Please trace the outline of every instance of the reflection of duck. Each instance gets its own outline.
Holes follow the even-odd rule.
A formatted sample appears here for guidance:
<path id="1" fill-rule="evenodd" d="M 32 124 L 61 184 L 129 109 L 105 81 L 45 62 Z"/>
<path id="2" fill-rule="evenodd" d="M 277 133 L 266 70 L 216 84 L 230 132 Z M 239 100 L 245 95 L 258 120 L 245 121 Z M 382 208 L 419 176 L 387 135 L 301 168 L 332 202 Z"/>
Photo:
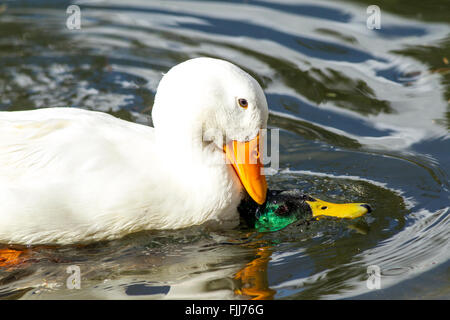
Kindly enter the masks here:
<path id="1" fill-rule="evenodd" d="M 270 288 L 269 286 L 267 274 L 268 270 L 268 265 L 272 251 L 269 247 L 264 247 L 264 246 L 257 249 L 257 257 L 236 273 L 235 278 L 241 282 L 240 288 L 236 289 L 235 293 L 239 295 L 244 295 L 249 297 L 253 300 L 264 300 L 273 299 L 276 291 Z"/>

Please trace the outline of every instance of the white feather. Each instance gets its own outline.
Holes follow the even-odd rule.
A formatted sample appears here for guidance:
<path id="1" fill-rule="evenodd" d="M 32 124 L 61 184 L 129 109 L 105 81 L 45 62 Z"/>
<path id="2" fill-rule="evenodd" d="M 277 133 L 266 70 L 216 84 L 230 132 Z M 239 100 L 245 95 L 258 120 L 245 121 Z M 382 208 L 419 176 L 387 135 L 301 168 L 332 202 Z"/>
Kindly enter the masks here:
<path id="1" fill-rule="evenodd" d="M 258 129 L 267 126 L 267 104 L 261 89 L 254 79 L 235 66 L 221 60 L 198 58 L 183 63 L 171 69 L 164 77 L 158 89 L 153 112 L 155 128 L 124 121 L 104 113 L 68 108 L 54 108 L 15 112 L 0 112 L 0 242 L 32 244 L 41 243 L 55 243 L 64 244 L 116 238 L 132 232 L 148 229 L 176 229 L 204 223 L 217 227 L 229 227 L 238 224 L 237 206 L 242 196 L 242 187 L 231 166 L 219 163 L 224 156 L 219 147 L 212 144 L 205 147 L 201 137 L 202 131 L 214 128 L 230 133 L 234 140 L 254 136 Z M 233 101 L 239 96 L 246 97 L 254 106 L 241 111 Z"/>

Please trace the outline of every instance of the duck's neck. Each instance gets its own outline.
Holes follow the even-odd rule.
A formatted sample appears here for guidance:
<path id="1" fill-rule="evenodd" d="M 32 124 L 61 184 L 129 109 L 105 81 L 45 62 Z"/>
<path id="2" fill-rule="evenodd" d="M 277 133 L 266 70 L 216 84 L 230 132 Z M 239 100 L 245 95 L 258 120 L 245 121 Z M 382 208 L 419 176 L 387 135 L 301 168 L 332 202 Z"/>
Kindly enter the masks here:
<path id="1" fill-rule="evenodd" d="M 209 223 L 213 225 L 217 224 L 230 223 L 230 220 L 234 220 L 234 224 L 239 222 L 237 207 L 242 197 L 242 186 L 231 165 L 226 163 L 223 151 L 211 143 L 203 143 L 201 130 L 190 130 L 189 133 L 182 134 L 166 133 L 162 129 L 157 135 L 159 152 L 164 158 L 165 167 L 171 168 L 169 173 L 170 183 L 183 200 L 178 204 L 173 213 L 181 211 L 182 216 L 190 217 L 192 224 Z"/>

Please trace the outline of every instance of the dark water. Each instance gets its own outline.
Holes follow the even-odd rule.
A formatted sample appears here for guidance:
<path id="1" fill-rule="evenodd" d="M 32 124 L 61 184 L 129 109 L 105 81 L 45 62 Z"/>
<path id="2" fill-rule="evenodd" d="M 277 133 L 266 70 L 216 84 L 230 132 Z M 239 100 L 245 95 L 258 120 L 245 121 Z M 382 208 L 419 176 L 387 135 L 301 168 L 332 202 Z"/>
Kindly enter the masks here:
<path id="1" fill-rule="evenodd" d="M 450 158 L 450 7 L 447 1 L 385 1 L 381 3 L 381 30 L 369 30 L 366 26 L 367 1 L 133 1 L 85 1 L 76 3 L 81 7 L 81 30 L 68 30 L 66 8 L 72 3 L 61 1 L 0 1 L 0 110 L 15 110 L 68 106 L 105 111 L 124 119 L 149 124 L 155 89 L 163 73 L 179 62 L 198 56 L 220 57 L 239 65 L 253 75 L 265 89 L 271 110 L 269 125 L 280 130 L 280 171 L 268 177 L 270 189 L 300 188 L 324 200 L 369 202 L 376 210 L 353 221 L 322 220 L 310 225 L 292 225 L 281 231 L 261 234 L 243 227 L 228 232 L 207 232 L 199 226 L 175 232 L 143 232 L 114 241 L 97 243 L 84 247 L 34 247 L 27 262 L 18 269 L 0 269 L 0 298 L 12 299 L 79 298 L 150 298 L 315 299 L 360 298 L 394 299 L 403 298 L 449 298 Z M 81 271 L 81 289 L 69 290 L 66 285 L 67 266 L 78 265 Z M 366 268 L 376 264 L 381 270 L 381 289 L 368 289 Z"/>

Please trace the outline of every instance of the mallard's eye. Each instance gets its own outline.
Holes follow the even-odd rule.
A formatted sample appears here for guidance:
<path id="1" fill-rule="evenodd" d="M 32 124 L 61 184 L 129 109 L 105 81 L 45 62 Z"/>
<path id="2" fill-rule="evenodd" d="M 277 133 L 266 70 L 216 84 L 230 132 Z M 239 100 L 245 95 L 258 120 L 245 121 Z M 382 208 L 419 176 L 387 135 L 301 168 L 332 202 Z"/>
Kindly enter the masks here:
<path id="1" fill-rule="evenodd" d="M 239 106 L 245 109 L 248 107 L 248 101 L 245 99 L 241 98 L 239 99 L 238 100 Z"/>
<path id="2" fill-rule="evenodd" d="M 287 215 L 289 211 L 289 209 L 287 205 L 282 205 L 280 206 L 275 210 L 275 214 L 279 216 Z"/>

